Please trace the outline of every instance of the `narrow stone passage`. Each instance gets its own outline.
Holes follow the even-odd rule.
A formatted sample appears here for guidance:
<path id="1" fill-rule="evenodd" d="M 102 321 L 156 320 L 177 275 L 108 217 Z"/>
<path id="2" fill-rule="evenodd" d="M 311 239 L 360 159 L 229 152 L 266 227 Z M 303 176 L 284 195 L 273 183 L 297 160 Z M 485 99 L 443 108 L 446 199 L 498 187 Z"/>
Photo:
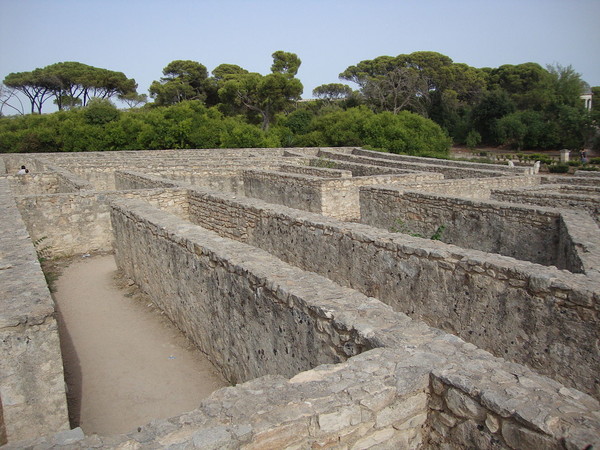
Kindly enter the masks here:
<path id="1" fill-rule="evenodd" d="M 196 408 L 202 399 L 226 384 L 207 360 L 172 324 L 169 320 L 139 295 L 131 296 L 131 290 L 119 285 L 116 275 L 116 265 L 112 255 L 78 259 L 65 268 L 56 284 L 55 300 L 58 306 L 59 323 L 71 422 L 73 426 L 80 426 L 86 434 L 98 433 L 106 435 L 126 432 L 157 418 L 165 418 Z"/>

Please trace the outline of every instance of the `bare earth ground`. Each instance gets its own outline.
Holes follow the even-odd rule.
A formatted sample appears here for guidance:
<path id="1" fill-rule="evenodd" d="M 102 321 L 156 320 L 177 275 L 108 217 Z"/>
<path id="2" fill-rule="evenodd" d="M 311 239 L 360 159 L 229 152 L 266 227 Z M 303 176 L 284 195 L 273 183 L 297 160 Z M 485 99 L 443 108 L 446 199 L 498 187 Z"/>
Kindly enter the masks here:
<path id="1" fill-rule="evenodd" d="M 201 400 L 217 389 L 226 385 L 210 363 L 204 357 L 149 300 L 117 275 L 113 255 L 84 258 L 78 257 L 67 267 L 62 269 L 62 273 L 54 284 L 57 291 L 53 294 L 57 303 L 66 381 L 69 389 L 68 398 L 72 426 L 80 425 L 86 434 L 97 433 L 107 435 L 127 432 L 156 418 L 166 418 L 196 408 Z"/>

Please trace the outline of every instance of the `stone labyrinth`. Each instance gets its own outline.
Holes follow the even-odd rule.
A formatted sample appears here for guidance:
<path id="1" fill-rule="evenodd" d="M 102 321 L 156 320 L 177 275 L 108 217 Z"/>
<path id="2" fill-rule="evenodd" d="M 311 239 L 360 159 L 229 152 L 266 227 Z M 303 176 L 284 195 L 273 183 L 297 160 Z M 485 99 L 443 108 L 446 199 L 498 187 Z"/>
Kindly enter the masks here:
<path id="1" fill-rule="evenodd" d="M 3 215 L 0 248 L 0 439 L 8 442 L 7 448 L 274 448 L 396 448 L 573 449 L 600 448 L 600 176 L 581 171 L 572 176 L 532 175 L 530 168 L 409 157 L 351 148 L 297 148 L 287 149 L 180 150 L 58 154 L 11 154 L 0 157 L 0 207 Z M 157 420 L 121 436 L 85 436 L 80 428 L 69 430 L 61 356 L 53 302 L 36 257 L 40 247 L 50 258 L 113 251 L 120 270 L 143 290 L 214 364 L 233 386 L 218 390 L 194 410 L 166 420 Z M 29 175 L 15 175 L 21 165 L 29 167 Z"/>

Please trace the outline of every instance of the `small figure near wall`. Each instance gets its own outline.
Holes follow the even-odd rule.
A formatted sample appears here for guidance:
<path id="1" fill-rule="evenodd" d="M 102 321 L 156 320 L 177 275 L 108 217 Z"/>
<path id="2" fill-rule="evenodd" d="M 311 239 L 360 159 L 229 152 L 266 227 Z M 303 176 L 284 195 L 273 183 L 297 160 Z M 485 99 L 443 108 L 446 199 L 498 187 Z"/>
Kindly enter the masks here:
<path id="1" fill-rule="evenodd" d="M 582 164 L 586 164 L 588 162 L 587 157 L 587 153 L 585 149 L 582 149 L 580 153 L 581 162 Z"/>
<path id="2" fill-rule="evenodd" d="M 17 175 L 25 175 L 25 174 L 29 173 L 29 171 L 26 167 L 25 165 L 22 165 L 20 170 L 17 173 Z"/>

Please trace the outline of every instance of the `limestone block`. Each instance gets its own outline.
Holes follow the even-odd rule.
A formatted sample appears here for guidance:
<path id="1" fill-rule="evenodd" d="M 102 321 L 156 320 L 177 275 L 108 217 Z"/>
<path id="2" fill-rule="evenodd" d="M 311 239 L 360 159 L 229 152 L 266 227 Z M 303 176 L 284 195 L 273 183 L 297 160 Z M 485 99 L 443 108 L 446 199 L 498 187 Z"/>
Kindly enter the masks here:
<path id="1" fill-rule="evenodd" d="M 502 435 L 507 444 L 514 449 L 531 450 L 546 449 L 553 450 L 563 448 L 558 441 L 540 433 L 528 429 L 511 421 L 503 421 L 502 426 Z"/>
<path id="2" fill-rule="evenodd" d="M 402 423 L 407 419 L 415 415 L 420 414 L 426 411 L 428 396 L 424 392 L 410 397 L 397 400 L 394 404 L 385 408 L 376 414 L 376 428 L 383 428 L 388 426 Z"/>
<path id="3" fill-rule="evenodd" d="M 479 421 L 483 421 L 486 416 L 486 410 L 480 406 L 480 405 L 467 395 L 460 391 L 454 388 L 449 388 L 446 394 L 446 404 L 451 411 L 458 416 L 461 417 L 472 419 Z"/>
<path id="4" fill-rule="evenodd" d="M 337 411 L 330 413 L 320 414 L 318 417 L 318 423 L 321 431 L 327 433 L 339 431 L 349 426 L 358 424 L 361 420 L 361 408 L 356 405 L 351 405 L 346 407 L 341 408 Z"/>

